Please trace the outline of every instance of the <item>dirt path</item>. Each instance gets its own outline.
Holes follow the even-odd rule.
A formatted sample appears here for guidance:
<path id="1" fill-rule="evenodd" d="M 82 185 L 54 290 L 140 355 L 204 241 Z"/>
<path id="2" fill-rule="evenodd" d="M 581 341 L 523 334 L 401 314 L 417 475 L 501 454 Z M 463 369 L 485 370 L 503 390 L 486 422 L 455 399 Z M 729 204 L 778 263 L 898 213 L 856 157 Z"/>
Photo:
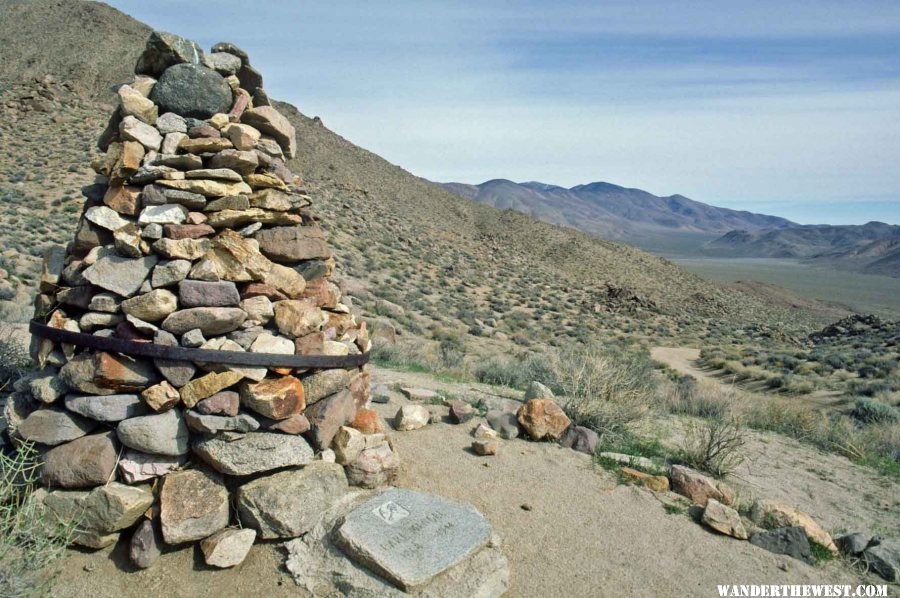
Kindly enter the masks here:
<path id="1" fill-rule="evenodd" d="M 653 347 L 650 354 L 652 359 L 669 367 L 682 374 L 690 376 L 696 379 L 709 379 L 716 380 L 713 376 L 697 367 L 696 362 L 700 356 L 700 349 L 681 347 Z"/>
<path id="2" fill-rule="evenodd" d="M 511 596 L 716 595 L 716 583 L 859 583 L 859 575 L 839 562 L 816 568 L 707 531 L 683 514 L 668 514 L 661 497 L 641 488 L 619 485 L 614 475 L 596 468 L 588 456 L 550 443 L 504 441 L 497 457 L 478 457 L 468 451 L 475 421 L 460 427 L 441 422 L 413 432 L 393 433 L 404 464 L 398 485 L 471 503 L 484 513 L 503 540 L 512 573 Z M 845 528 L 873 532 L 897 525 L 900 499 L 895 486 L 839 458 L 772 435 L 761 435 L 753 441 L 753 454 L 736 481 L 745 496 L 766 496 L 787 500 L 816 515 L 827 529 Z M 53 594 L 61 596 L 131 597 L 149 593 L 182 596 L 307 596 L 283 571 L 284 550 L 274 543 L 255 545 L 246 561 L 237 570 L 215 571 L 205 566 L 197 548 L 168 551 L 150 571 L 132 571 L 127 564 L 125 541 L 114 548 L 92 553 L 72 551 Z M 485 396 L 514 396 L 518 393 L 488 386 L 438 381 L 425 374 L 373 369 L 373 383 L 414 385 L 455 394 L 481 393 Z M 397 393 L 388 404 L 373 406 L 388 420 L 406 400 Z M 657 423 L 672 440 L 678 436 L 678 422 L 666 418 Z"/>
<path id="3" fill-rule="evenodd" d="M 705 380 L 750 394 L 763 395 L 767 397 L 780 397 L 785 398 L 794 403 L 804 403 L 813 407 L 828 409 L 840 409 L 846 407 L 849 398 L 837 391 L 819 390 L 808 394 L 792 395 L 783 395 L 776 392 L 768 391 L 763 381 L 753 381 L 735 382 L 733 376 L 723 374 L 723 370 L 709 370 L 698 368 L 697 361 L 700 356 L 700 349 L 681 347 L 653 347 L 650 353 L 651 359 L 665 365 L 682 374 L 690 376 L 697 380 Z"/>

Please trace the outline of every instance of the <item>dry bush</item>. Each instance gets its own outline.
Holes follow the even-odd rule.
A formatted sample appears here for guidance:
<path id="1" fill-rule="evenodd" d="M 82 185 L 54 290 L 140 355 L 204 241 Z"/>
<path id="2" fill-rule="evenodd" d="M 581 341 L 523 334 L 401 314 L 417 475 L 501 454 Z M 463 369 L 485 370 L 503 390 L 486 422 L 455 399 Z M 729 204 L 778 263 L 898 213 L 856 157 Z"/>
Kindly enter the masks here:
<path id="1" fill-rule="evenodd" d="M 629 424 L 639 419 L 648 412 L 654 401 L 656 382 L 650 361 L 642 355 L 614 353 L 607 349 L 594 345 L 586 345 L 555 354 L 552 363 L 556 385 L 567 400 L 564 406 L 567 414 L 575 424 L 590 427 L 602 435 L 606 434 L 621 435 L 627 432 Z"/>
<path id="2" fill-rule="evenodd" d="M 688 426 L 682 447 L 681 456 L 688 464 L 697 469 L 721 476 L 730 474 L 745 460 L 742 450 L 746 443 L 746 434 L 740 421 L 735 415 L 727 418 L 692 421 Z"/>
<path id="3" fill-rule="evenodd" d="M 38 453 L 34 448 L 26 444 L 10 455 L 0 453 L 0 596 L 14 598 L 47 594 L 56 572 L 55 566 L 62 557 L 75 529 L 75 525 L 65 525 L 47 518 L 42 505 L 34 495 L 39 475 Z"/>

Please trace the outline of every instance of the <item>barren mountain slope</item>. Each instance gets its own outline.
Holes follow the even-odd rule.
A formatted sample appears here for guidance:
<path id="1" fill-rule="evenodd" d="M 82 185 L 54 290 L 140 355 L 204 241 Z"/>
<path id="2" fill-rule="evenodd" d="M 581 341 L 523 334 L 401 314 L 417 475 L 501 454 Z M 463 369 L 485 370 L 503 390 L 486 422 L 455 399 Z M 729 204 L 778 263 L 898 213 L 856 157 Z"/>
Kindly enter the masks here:
<path id="1" fill-rule="evenodd" d="M 870 222 L 863 225 L 820 225 L 800 226 L 788 229 L 734 230 L 708 243 L 704 249 L 708 254 L 728 257 L 755 257 L 807 259 L 822 263 L 832 263 L 868 273 L 900 276 L 900 226 L 886 224 L 881 222 Z"/>
<path id="2" fill-rule="evenodd" d="M 476 185 L 453 183 L 440 184 L 446 189 L 463 197 L 502 209 L 514 209 L 546 222 L 568 226 L 609 239 L 639 244 L 648 237 L 668 233 L 724 233 L 735 229 L 786 228 L 797 225 L 783 218 L 711 206 L 680 195 L 660 197 L 639 189 L 627 188 L 604 182 L 595 182 L 568 188 L 537 182 L 518 183 L 502 179 L 495 179 Z"/>
<path id="3" fill-rule="evenodd" d="M 148 26 L 103 3 L 66 0 L 0 0 L 0 46 L 3 58 L 0 67 L 0 76 L 10 76 L 23 79 L 51 75 L 60 81 L 69 82 L 93 97 L 111 101 L 110 86 L 123 81 L 123 77 L 131 73 L 121 67 L 135 63 L 143 46 L 133 44 L 134 39 L 144 39 L 151 30 Z"/>
<path id="4" fill-rule="evenodd" d="M 407 313 L 395 318 L 405 329 L 423 333 L 436 325 L 464 332 L 485 321 L 500 339 L 512 336 L 527 342 L 597 337 L 599 331 L 652 335 L 703 334 L 708 327 L 753 321 L 774 326 L 808 325 L 815 317 L 785 305 L 707 282 L 668 262 L 628 246 L 607 242 L 571 229 L 551 226 L 514 211 L 501 211 L 460 198 L 356 146 L 286 104 L 278 104 L 298 128 L 299 152 L 291 167 L 304 176 L 318 200 L 318 208 L 338 250 L 340 273 L 347 277 L 367 312 L 380 312 L 378 298 L 403 305 Z M 0 39 L 20 57 L 0 65 L 0 104 L 21 107 L 48 88 L 57 90 L 47 110 L 3 110 L 0 125 L 12 148 L 0 160 L 0 243 L 13 249 L 0 253 L 0 268 L 9 269 L 14 286 L 33 284 L 41 245 L 69 238 L 81 199 L 70 193 L 91 179 L 87 164 L 93 141 L 104 126 L 101 107 L 90 98 L 113 101 L 107 86 L 130 76 L 129 67 L 149 29 L 114 9 L 93 2 L 1 2 Z M 11 84 L 45 69 L 57 77 L 57 82 L 16 86 Z"/>

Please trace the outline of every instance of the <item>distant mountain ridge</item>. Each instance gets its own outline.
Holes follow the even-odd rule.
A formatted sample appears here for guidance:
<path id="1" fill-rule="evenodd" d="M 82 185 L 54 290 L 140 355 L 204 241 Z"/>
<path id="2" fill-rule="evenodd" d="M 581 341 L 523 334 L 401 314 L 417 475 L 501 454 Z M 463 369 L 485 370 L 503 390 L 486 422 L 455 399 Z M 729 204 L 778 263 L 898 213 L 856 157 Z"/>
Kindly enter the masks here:
<path id="1" fill-rule="evenodd" d="M 798 226 L 786 229 L 734 230 L 708 243 L 703 249 L 708 254 L 726 257 L 792 258 L 834 263 L 863 272 L 900 277 L 900 226 L 873 221 L 863 225 L 816 225 Z"/>
<path id="2" fill-rule="evenodd" d="M 503 179 L 493 179 L 477 185 L 458 183 L 439 183 L 446 189 L 460 196 L 501 209 L 513 209 L 550 223 L 575 228 L 607 239 L 632 242 L 643 237 L 667 232 L 721 234 L 734 230 L 787 229 L 800 226 L 784 218 L 711 206 L 680 195 L 660 197 L 640 189 L 628 188 L 605 182 L 596 182 L 574 186 L 570 188 L 534 181 L 519 183 Z"/>

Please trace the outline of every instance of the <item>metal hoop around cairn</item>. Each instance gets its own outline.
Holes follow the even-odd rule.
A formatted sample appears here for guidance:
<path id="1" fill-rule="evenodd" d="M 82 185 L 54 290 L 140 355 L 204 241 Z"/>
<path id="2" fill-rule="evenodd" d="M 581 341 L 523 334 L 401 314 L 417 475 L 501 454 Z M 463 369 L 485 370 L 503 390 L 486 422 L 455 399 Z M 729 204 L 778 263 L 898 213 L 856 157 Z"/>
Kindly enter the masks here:
<path id="1" fill-rule="evenodd" d="M 34 335 L 54 342 L 65 343 L 101 351 L 119 353 L 132 356 L 179 361 L 201 362 L 263 367 L 300 368 L 346 368 L 359 367 L 369 362 L 369 352 L 354 355 L 338 356 L 316 355 L 297 355 L 210 350 L 157 345 L 151 342 L 131 341 L 117 338 L 96 336 L 91 334 L 73 332 L 52 327 L 32 319 L 28 330 Z"/>

